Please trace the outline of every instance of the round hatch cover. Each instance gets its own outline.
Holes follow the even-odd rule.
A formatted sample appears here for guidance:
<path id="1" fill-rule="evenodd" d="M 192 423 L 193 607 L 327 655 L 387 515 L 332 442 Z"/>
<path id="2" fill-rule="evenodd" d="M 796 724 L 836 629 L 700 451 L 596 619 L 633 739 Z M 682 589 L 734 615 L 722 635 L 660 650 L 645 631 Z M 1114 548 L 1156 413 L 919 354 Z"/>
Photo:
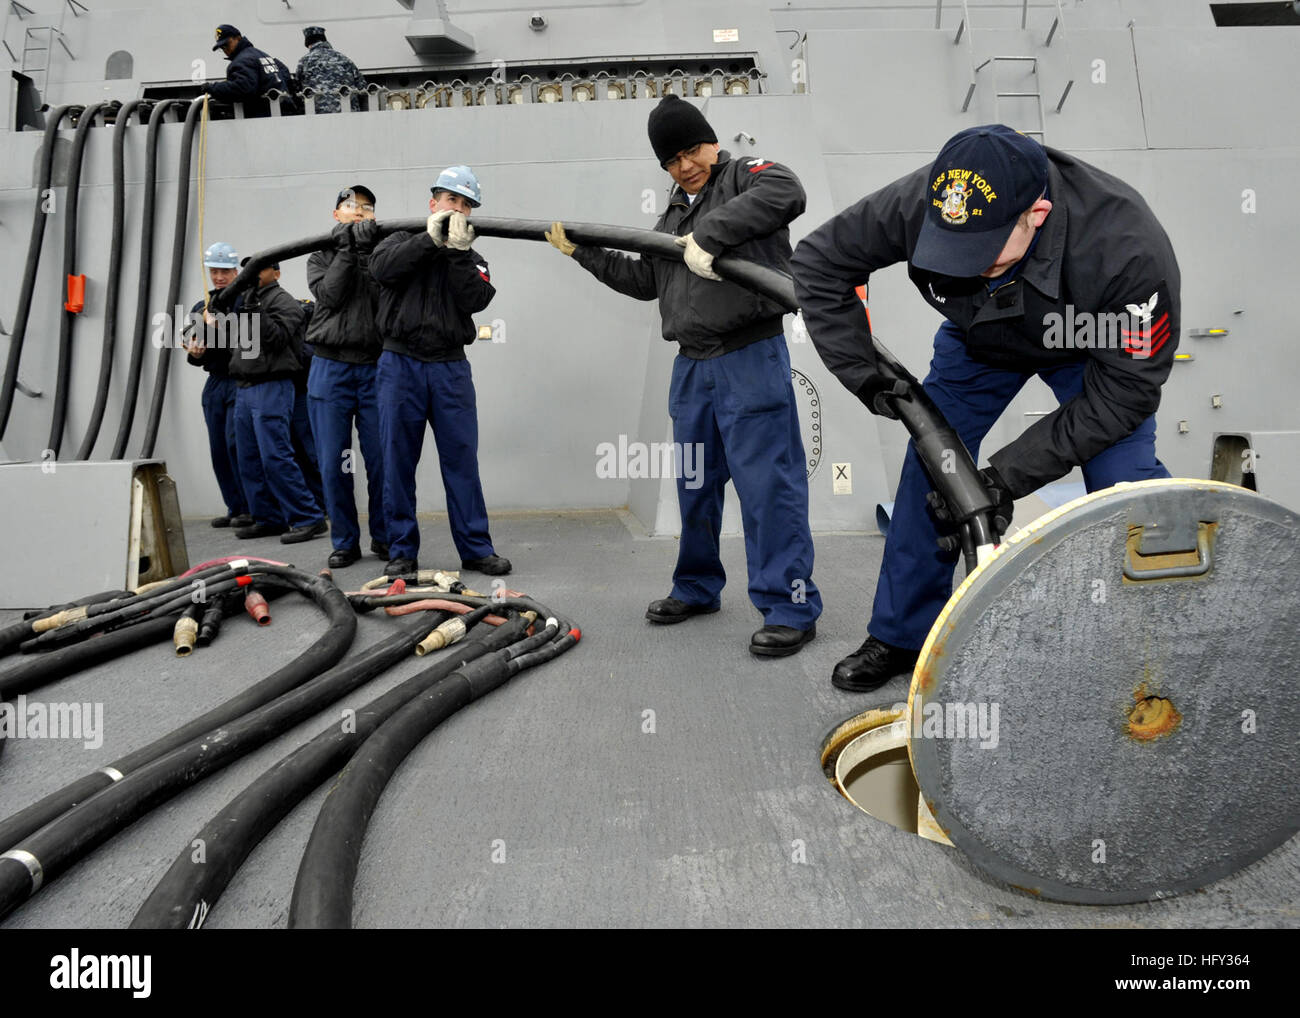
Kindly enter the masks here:
<path id="1" fill-rule="evenodd" d="M 1007 882 L 1055 901 L 1119 903 L 1161 898 L 1203 886 L 1265 855 L 1300 830 L 1300 516 L 1252 491 L 1215 482 L 1174 479 L 1123 484 L 1082 498 L 1044 516 L 1011 539 L 955 592 L 923 646 L 910 689 L 908 746 L 918 784 L 944 832 L 980 866 Z"/>

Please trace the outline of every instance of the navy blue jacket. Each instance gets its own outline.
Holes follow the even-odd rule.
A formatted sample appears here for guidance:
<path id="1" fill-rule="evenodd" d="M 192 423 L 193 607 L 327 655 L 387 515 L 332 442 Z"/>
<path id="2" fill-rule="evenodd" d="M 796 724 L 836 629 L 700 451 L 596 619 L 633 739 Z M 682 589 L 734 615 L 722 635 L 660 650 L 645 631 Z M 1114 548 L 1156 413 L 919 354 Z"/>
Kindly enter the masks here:
<path id="1" fill-rule="evenodd" d="M 231 373 L 229 366 L 232 355 L 238 355 L 240 338 L 236 319 L 232 318 L 225 330 L 203 324 L 202 319 L 206 304 L 206 300 L 198 300 L 191 309 L 191 318 L 185 330 L 186 338 L 196 334 L 205 344 L 205 351 L 197 356 L 187 352 L 187 362 L 196 366 L 200 366 L 211 375 L 220 378 L 229 377 Z M 243 295 L 239 295 L 230 314 L 237 315 L 243 304 Z"/>
<path id="2" fill-rule="evenodd" d="M 477 329 L 471 316 L 487 307 L 495 294 L 486 262 L 475 250 L 460 251 L 446 247 L 435 247 L 428 233 L 396 233 L 379 242 L 370 256 L 369 269 L 379 288 L 377 322 L 384 349 L 430 363 L 466 359 L 465 348 L 477 339 Z"/>
<path id="3" fill-rule="evenodd" d="M 278 380 L 292 380 L 302 369 L 302 342 L 304 323 L 304 314 L 301 304 L 276 283 L 272 283 L 247 296 L 239 312 L 250 331 L 241 332 L 241 350 L 230 357 L 229 374 L 243 387 Z M 257 330 L 256 343 L 250 332 L 255 323 Z"/>
<path id="4" fill-rule="evenodd" d="M 375 364 L 383 348 L 376 322 L 376 312 L 378 287 L 370 273 L 368 252 L 350 249 L 314 251 L 307 262 L 307 282 L 316 301 L 307 330 L 307 340 L 321 357 L 347 363 Z"/>
<path id="5" fill-rule="evenodd" d="M 988 458 L 1016 498 L 1057 479 L 1125 437 L 1157 410 L 1180 336 L 1180 274 L 1170 240 L 1142 196 L 1123 180 L 1049 147 L 1048 197 L 1054 204 L 1016 275 L 1004 283 L 943 277 L 909 264 L 928 206 L 929 165 L 863 198 L 802 239 L 792 261 L 795 290 L 811 338 L 824 362 L 851 392 L 858 392 L 876 368 L 867 321 L 853 289 L 877 269 L 907 261 L 909 276 L 927 303 L 961 330 L 971 358 L 980 363 L 1029 374 L 1074 361 L 1086 364 L 1082 393 L 1031 425 L 1015 441 Z M 1074 322 L 1089 322 L 1088 332 L 1075 335 Z"/>
<path id="6" fill-rule="evenodd" d="M 241 38 L 227 66 L 226 81 L 206 85 L 206 91 L 212 99 L 229 103 L 249 103 L 273 88 L 285 93 L 289 92 L 290 83 L 284 77 L 274 58 L 253 46 L 247 38 Z"/>

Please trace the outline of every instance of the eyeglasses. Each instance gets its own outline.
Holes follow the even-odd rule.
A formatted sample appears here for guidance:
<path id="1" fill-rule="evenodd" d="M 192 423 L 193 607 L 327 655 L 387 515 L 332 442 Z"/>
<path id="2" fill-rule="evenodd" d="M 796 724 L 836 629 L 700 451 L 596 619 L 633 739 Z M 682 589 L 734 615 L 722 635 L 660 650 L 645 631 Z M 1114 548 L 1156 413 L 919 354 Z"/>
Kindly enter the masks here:
<path id="1" fill-rule="evenodd" d="M 349 199 L 342 202 L 342 207 L 346 209 L 373 213 L 376 205 L 367 203 L 359 203 L 354 200 Z"/>
<path id="2" fill-rule="evenodd" d="M 680 164 L 682 158 L 693 159 L 698 156 L 705 143 L 697 143 L 697 144 L 673 157 L 668 160 L 664 165 L 665 169 L 672 171 L 676 169 Z"/>

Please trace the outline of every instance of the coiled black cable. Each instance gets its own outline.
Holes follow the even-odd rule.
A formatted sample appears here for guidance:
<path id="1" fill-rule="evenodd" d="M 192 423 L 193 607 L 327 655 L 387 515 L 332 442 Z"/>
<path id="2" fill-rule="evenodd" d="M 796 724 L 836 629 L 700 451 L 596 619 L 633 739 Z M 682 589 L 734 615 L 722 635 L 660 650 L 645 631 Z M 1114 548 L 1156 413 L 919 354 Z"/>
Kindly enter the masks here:
<path id="1" fill-rule="evenodd" d="M 146 599 L 138 599 L 122 607 L 103 606 L 107 610 L 49 631 L 19 646 L 20 653 L 30 654 L 85 641 L 96 635 L 136 623 L 147 617 L 169 615 L 197 603 L 195 592 L 183 591 L 165 593 Z M 204 594 L 213 597 L 228 593 L 241 585 L 241 577 L 214 580 Z"/>
<path id="2" fill-rule="evenodd" d="M 135 916 L 131 928 L 198 928 L 254 848 L 304 797 L 339 770 L 365 739 L 398 709 L 469 662 L 516 642 L 528 624 L 519 615 L 498 627 L 476 626 L 465 640 L 452 646 L 436 663 L 356 711 L 354 731 L 335 724 L 283 759 L 240 793 L 189 841 Z M 192 846 L 196 840 L 204 845 L 203 862 L 195 862 Z"/>
<path id="3" fill-rule="evenodd" d="M 82 856 L 180 791 L 247 754 L 409 656 L 416 645 L 439 620 L 422 617 L 343 664 L 339 664 L 251 711 L 241 711 L 236 720 L 197 732 L 171 750 L 137 766 L 115 765 L 121 775 L 97 793 L 82 798 L 0 856 L 0 919 Z"/>
<path id="4" fill-rule="evenodd" d="M 0 701 L 48 684 L 84 669 L 117 657 L 141 647 L 166 639 L 174 623 L 174 618 L 165 616 L 145 618 L 137 624 L 122 628 L 84 643 L 25 658 L 22 662 L 0 674 Z"/>
<path id="5" fill-rule="evenodd" d="M 552 619 L 537 637 L 467 664 L 404 706 L 367 739 L 340 776 L 324 802 L 305 851 L 295 883 L 289 917 L 289 928 L 350 928 L 355 878 L 365 829 L 384 789 L 401 762 L 432 730 L 464 706 L 489 693 L 526 668 L 560 654 L 578 642 L 578 631 Z"/>
<path id="6" fill-rule="evenodd" d="M 300 656 L 243 692 L 183 726 L 105 767 L 81 778 L 0 822 L 0 851 L 7 850 L 97 791 L 178 747 L 254 710 L 287 691 L 301 685 L 335 665 L 346 653 L 355 636 L 357 621 L 342 592 L 330 581 L 322 577 L 312 577 L 291 568 L 258 564 L 258 571 L 282 577 L 312 599 L 327 617 L 328 626 L 320 638 Z"/>

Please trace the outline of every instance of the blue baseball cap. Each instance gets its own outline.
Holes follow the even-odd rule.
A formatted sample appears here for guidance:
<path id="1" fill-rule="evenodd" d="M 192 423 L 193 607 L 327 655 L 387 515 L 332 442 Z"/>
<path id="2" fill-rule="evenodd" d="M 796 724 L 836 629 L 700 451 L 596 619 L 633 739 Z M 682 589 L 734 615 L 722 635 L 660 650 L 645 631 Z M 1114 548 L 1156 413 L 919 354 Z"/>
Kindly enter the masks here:
<path id="1" fill-rule="evenodd" d="M 1041 143 L 1004 125 L 984 125 L 959 132 L 944 145 L 933 165 L 924 196 L 928 208 L 911 261 L 917 268 L 960 279 L 978 276 L 995 263 L 1021 215 L 1044 193 L 1048 180 L 1048 159 Z"/>
<path id="2" fill-rule="evenodd" d="M 220 24 L 216 30 L 216 43 L 213 47 L 213 52 L 223 47 L 225 41 L 231 38 L 239 37 L 243 34 L 235 27 L 228 24 Z"/>

